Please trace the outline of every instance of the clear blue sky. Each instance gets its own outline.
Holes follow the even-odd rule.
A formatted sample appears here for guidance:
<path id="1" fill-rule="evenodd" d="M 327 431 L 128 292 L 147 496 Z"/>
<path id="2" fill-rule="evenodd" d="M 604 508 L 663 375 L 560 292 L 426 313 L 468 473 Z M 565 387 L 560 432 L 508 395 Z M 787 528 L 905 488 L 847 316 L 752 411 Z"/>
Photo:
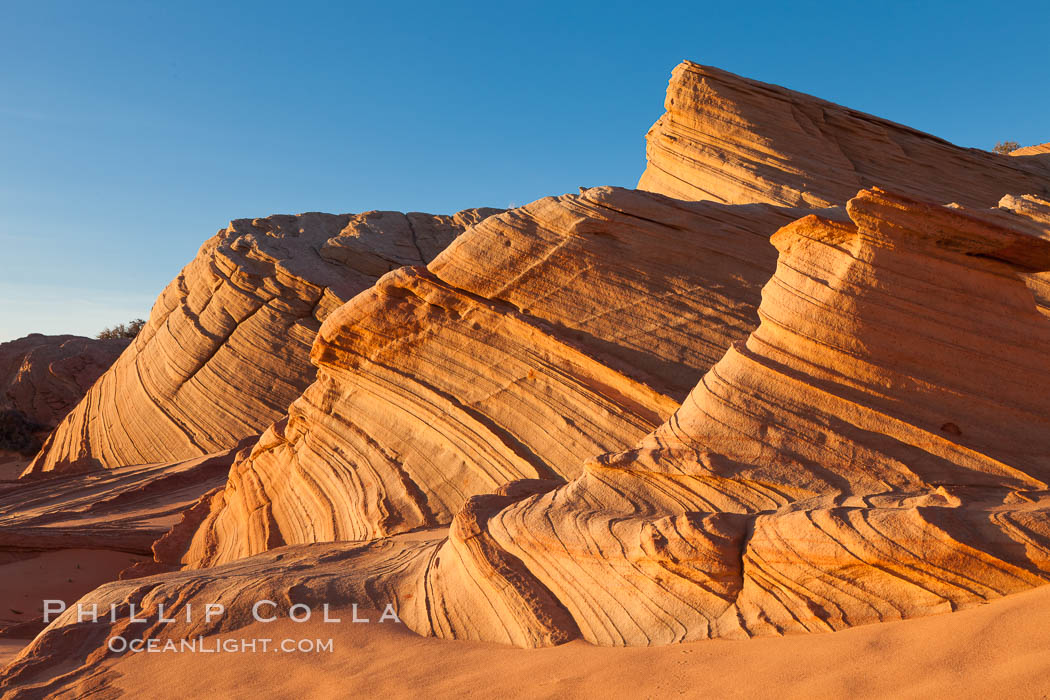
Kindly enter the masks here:
<path id="1" fill-rule="evenodd" d="M 644 167 L 644 133 L 661 112 L 669 70 L 685 58 L 816 95 L 935 133 L 959 144 L 987 148 L 1005 138 L 1027 144 L 1050 141 L 1050 10 L 1045 2 L 862 2 L 480 3 L 56 2 L 0 2 L 4 24 L 0 63 L 0 342 L 32 332 L 88 334 L 148 312 L 155 297 L 205 240 L 231 218 L 306 211 L 412 210 L 445 213 L 473 206 L 509 206 L 595 184 L 633 186 Z"/>

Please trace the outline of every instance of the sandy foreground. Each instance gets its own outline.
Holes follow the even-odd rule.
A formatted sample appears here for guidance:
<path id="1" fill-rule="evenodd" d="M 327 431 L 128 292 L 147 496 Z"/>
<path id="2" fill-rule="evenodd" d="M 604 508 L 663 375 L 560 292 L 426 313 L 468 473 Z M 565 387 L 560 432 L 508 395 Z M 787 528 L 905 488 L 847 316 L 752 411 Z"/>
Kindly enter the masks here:
<path id="1" fill-rule="evenodd" d="M 0 668 L 14 658 L 28 642 L 30 640 L 8 639 L 0 638 Z"/>
<path id="2" fill-rule="evenodd" d="M 11 480 L 17 479 L 29 463 L 31 459 L 16 454 L 0 451 L 0 481 Z"/>
<path id="3" fill-rule="evenodd" d="M 43 612 L 42 603 L 45 599 L 61 600 L 70 603 L 102 584 L 115 579 L 120 571 L 143 558 L 130 554 L 105 550 L 71 549 L 24 555 L 0 552 L 0 629 L 41 618 Z M 28 643 L 29 639 L 11 639 L 0 637 L 0 668 Z"/>
<path id="4" fill-rule="evenodd" d="M 333 639 L 332 653 L 130 653 L 107 663 L 117 675 L 116 685 L 129 697 L 174 698 L 197 697 L 254 698 L 411 697 L 423 692 L 434 697 L 639 698 L 656 697 L 898 698 L 987 697 L 1045 698 L 1050 687 L 1050 590 L 1049 586 L 954 614 L 866 626 L 835 633 L 738 641 L 711 641 L 653 648 L 600 648 L 578 641 L 554 648 L 527 650 L 418 637 L 397 623 L 337 624 L 277 622 L 253 625 L 223 638 Z M 0 654 L 17 652 L 16 644 L 0 640 Z"/>

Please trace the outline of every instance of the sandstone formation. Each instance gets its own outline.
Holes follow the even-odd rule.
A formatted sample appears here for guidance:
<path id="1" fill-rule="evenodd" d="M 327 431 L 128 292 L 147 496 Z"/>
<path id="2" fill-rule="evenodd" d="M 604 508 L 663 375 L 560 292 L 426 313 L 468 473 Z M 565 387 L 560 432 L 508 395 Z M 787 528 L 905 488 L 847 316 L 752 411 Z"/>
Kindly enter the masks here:
<path id="1" fill-rule="evenodd" d="M 829 630 L 962 608 L 1050 582 L 1050 375 L 1042 349 L 1050 340 L 1050 324 L 1039 312 L 1017 271 L 1050 270 L 1050 242 L 997 224 L 999 217 L 920 203 L 876 189 L 861 192 L 847 205 L 851 223 L 809 215 L 783 228 L 771 239 L 780 253 L 775 274 L 763 290 L 759 328 L 709 369 L 673 416 L 629 450 L 592 458 L 573 481 L 525 479 L 468 499 L 449 527 L 358 543 L 289 546 L 208 569 L 178 572 L 99 587 L 84 602 L 118 610 L 117 623 L 77 624 L 73 610 L 60 617 L 8 668 L 10 683 L 62 684 L 99 672 L 103 640 L 114 634 L 163 640 L 235 630 L 251 621 L 251 604 L 260 599 L 347 611 L 352 602 L 381 609 L 389 602 L 407 625 L 421 634 L 535 646 L 556 644 L 578 636 L 598 645 L 651 645 L 714 637 L 737 637 Z M 224 617 L 158 624 L 157 611 L 216 599 L 226 601 Z M 48 666 L 60 652 L 74 670 L 57 680 Z M 149 621 L 129 622 L 131 604 Z"/>
<path id="2" fill-rule="evenodd" d="M 1000 225 L 1023 230 L 1031 235 L 1050 240 L 1050 201 L 1030 194 L 1018 196 L 1008 194 L 1001 198 L 997 209 L 984 211 L 979 214 Z M 1021 275 L 1034 296 L 1039 311 L 1045 316 L 1050 317 L 1050 273 L 1042 272 Z"/>
<path id="3" fill-rule="evenodd" d="M 0 344 L 0 481 L 15 479 L 22 473 L 49 433 L 76 404 L 100 375 L 108 368 L 127 345 L 128 340 L 116 339 L 101 340 L 69 335 L 57 336 L 31 335 Z"/>
<path id="4" fill-rule="evenodd" d="M 355 215 L 308 214 L 237 220 L 208 240 L 195 258 L 159 296 L 147 323 L 135 340 L 57 428 L 26 472 L 31 474 L 85 470 L 186 459 L 229 448 L 246 436 L 257 434 L 281 414 L 314 378 L 308 352 L 320 323 L 334 309 L 394 268 L 427 262 L 463 229 L 497 210 L 476 209 L 449 216 L 372 212 Z"/>
<path id="5" fill-rule="evenodd" d="M 118 635 L 128 640 L 157 638 L 175 640 L 238 630 L 253 621 L 251 607 L 262 599 L 276 602 L 283 617 L 291 604 L 311 605 L 317 620 L 328 603 L 330 616 L 350 622 L 354 603 L 365 609 L 370 603 L 369 588 L 378 598 L 396 593 L 390 577 L 399 582 L 404 573 L 417 574 L 426 560 L 419 555 L 429 553 L 448 531 L 431 531 L 428 538 L 414 533 L 372 543 L 352 545 L 340 543 L 290 547 L 209 569 L 184 571 L 102 585 L 80 601 L 89 611 L 94 604 L 101 613 L 97 622 L 77 623 L 77 605 L 72 605 L 11 663 L 0 670 L 0 699 L 25 700 L 47 697 L 79 697 L 85 693 L 71 689 L 85 684 L 97 691 L 112 681 L 103 662 L 112 655 L 107 648 L 107 639 Z M 422 590 L 404 589 L 408 599 L 388 598 L 379 606 L 409 604 L 413 594 L 422 595 Z M 209 620 L 202 614 L 206 603 L 222 603 L 225 612 Z M 159 605 L 169 612 L 180 611 L 173 623 L 159 623 Z M 131 622 L 132 604 L 137 618 L 147 622 Z M 184 609 L 188 603 L 191 613 L 187 622 Z M 110 618 L 111 605 L 117 614 Z"/>
<path id="6" fill-rule="evenodd" d="M 612 421 L 581 420 L 592 408 L 573 407 L 579 390 L 543 383 L 544 368 L 529 363 L 513 372 L 502 358 L 473 367 L 480 345 L 500 344 L 482 337 L 502 311 L 480 316 L 469 329 L 462 320 L 476 305 L 463 306 L 445 283 L 483 297 L 510 301 L 515 310 L 546 323 L 553 319 L 543 309 L 534 311 L 533 290 L 563 314 L 553 320 L 555 331 L 575 330 L 580 318 L 607 304 L 607 294 L 621 294 L 588 262 L 574 262 L 577 251 L 564 249 L 553 278 L 573 276 L 569 293 L 552 294 L 537 282 L 511 300 L 503 287 L 517 285 L 518 268 L 555 289 L 546 265 L 531 266 L 554 244 L 515 244 L 512 233 L 493 239 L 482 225 L 431 265 L 432 275 L 403 271 L 383 280 L 365 296 L 342 308 L 319 339 L 314 358 L 322 370 L 317 383 L 291 408 L 289 419 L 272 427 L 249 462 L 237 465 L 228 490 L 219 496 L 191 551 L 172 564 L 211 565 L 289 543 L 365 539 L 446 522 L 468 494 L 491 493 L 499 483 L 516 478 L 571 478 L 586 456 L 625 447 L 650 417 L 619 405 Z M 779 148 L 782 167 L 762 171 L 751 164 L 732 176 L 722 153 L 714 179 L 725 200 L 805 203 L 823 206 L 844 202 L 861 182 L 887 181 L 907 192 L 944 193 L 944 200 L 994 205 L 1006 185 L 1045 191 L 1049 169 L 977 150 L 957 148 L 935 137 L 780 88 L 759 84 L 713 69 L 684 64 L 676 69 L 668 95 L 668 112 L 650 134 L 650 167 L 640 185 L 652 184 L 660 134 L 692 118 L 693 136 L 739 146 L 736 153 L 753 153 L 756 141 Z M 608 329 L 576 337 L 574 347 L 677 402 L 697 377 L 686 373 L 682 382 L 662 376 L 668 356 L 703 352 L 702 362 L 688 361 L 685 366 L 703 371 L 749 327 L 737 322 L 729 334 L 713 326 L 725 302 L 702 298 L 685 312 L 654 289 L 636 286 L 637 298 L 656 297 L 671 302 L 665 317 L 704 315 L 701 345 L 682 336 L 664 338 L 642 331 L 644 350 L 633 339 L 598 348 L 593 341 L 617 335 L 648 302 L 615 302 L 619 314 L 598 316 Z M 449 362 L 439 328 L 449 327 L 446 308 L 461 339 L 455 373 L 437 369 Z M 1041 312 L 1050 315 L 1050 285 L 1045 274 L 1025 274 Z M 801 121 L 803 113 L 820 125 L 805 141 L 775 117 L 785 110 Z M 557 230 L 564 213 L 553 209 L 537 214 L 517 210 L 542 221 L 541 228 Z M 756 299 L 727 286 L 721 296 L 753 306 Z M 736 258 L 764 264 L 763 252 L 738 247 Z M 783 160 L 810 158 L 830 149 L 822 167 L 805 160 L 786 167 Z M 624 229 L 623 221 L 598 219 L 596 225 L 612 232 Z M 635 274 L 649 276 L 644 259 L 630 255 Z M 764 196 L 731 194 L 730 180 Z M 706 288 L 723 290 L 724 281 L 707 277 L 700 283 Z M 404 335 L 406 328 L 426 342 L 419 351 Z M 418 298 L 443 314 L 421 316 Z M 642 214 L 608 202 L 628 214 L 660 221 L 661 214 Z M 492 229 L 516 216 L 510 213 L 486 223 Z M 1028 218 L 1038 196 L 1024 195 Z M 483 396 L 486 406 L 475 415 L 474 397 Z M 845 176 L 842 153 L 848 154 L 852 176 Z M 371 354 L 377 346 L 384 348 L 380 365 Z M 740 275 L 722 263 L 723 278 Z M 594 258 L 619 254 L 595 248 Z M 346 360 L 348 349 L 368 362 Z M 576 275 L 576 268 L 591 269 L 591 277 Z M 676 191 L 674 195 L 703 196 L 697 191 Z M 585 209 L 572 214 L 591 219 L 593 212 Z M 803 169 L 802 181 L 791 174 L 792 168 Z M 426 385 L 405 391 L 404 383 Z M 507 328 L 502 335 L 524 332 Z"/>
<path id="7" fill-rule="evenodd" d="M 841 205 L 863 187 L 877 186 L 922 199 L 943 203 L 953 202 L 976 209 L 992 208 L 1008 193 L 1031 200 L 1050 200 L 1050 143 L 1019 149 L 1006 156 L 957 146 L 914 129 L 785 88 L 744 78 L 719 69 L 686 61 L 673 70 L 666 97 L 664 114 L 647 133 L 647 167 L 637 187 L 688 200 L 710 200 L 731 203 L 767 202 L 779 205 L 821 207 Z M 1041 311 L 1050 317 L 1050 275 L 1027 276 Z"/>
<path id="8" fill-rule="evenodd" d="M 759 289 L 772 270 L 775 255 L 767 236 L 798 213 L 765 205 L 730 207 L 713 203 L 684 203 L 653 194 L 610 188 L 594 188 L 577 195 L 548 198 L 485 220 L 467 231 L 428 267 L 396 270 L 327 318 L 311 354 L 319 369 L 317 379 L 291 407 L 288 417 L 266 431 L 248 460 L 237 464 L 186 554 L 169 564 L 213 565 L 287 544 L 366 539 L 449 523 L 466 499 L 517 479 L 572 479 L 588 457 L 631 445 L 666 419 L 706 370 L 732 342 L 743 340 L 754 325 Z"/>
<path id="9" fill-rule="evenodd" d="M 1020 156 L 1045 156 L 1050 155 L 1050 142 L 1047 143 L 1020 148 L 1011 152 L 1009 155 L 1017 157 Z"/>
<path id="10" fill-rule="evenodd" d="M 1050 586 L 955 614 L 933 616 L 895 624 L 864 626 L 845 633 L 762 638 L 743 643 L 702 641 L 675 645 L 611 650 L 578 640 L 557 647 L 523 651 L 496 645 L 415 637 L 394 623 L 372 624 L 327 624 L 316 618 L 304 624 L 285 620 L 250 625 L 230 636 L 244 638 L 319 637 L 333 640 L 333 653 L 313 655 L 305 662 L 301 654 L 129 654 L 105 660 L 79 683 L 74 681 L 50 698 L 72 700 L 121 692 L 125 698 L 148 694 L 152 700 L 180 700 L 186 697 L 262 698 L 415 697 L 423 687 L 429 697 L 510 697 L 529 696 L 623 700 L 667 695 L 739 699 L 774 696 L 781 700 L 828 698 L 875 700 L 891 697 L 965 696 L 975 698 L 1040 698 L 1050 669 L 1050 659 L 1040 651 L 1050 647 Z M 220 637 L 209 637 L 203 643 L 215 645 Z"/>
<path id="11" fill-rule="evenodd" d="M 648 166 L 637 191 L 603 187 L 545 199 L 491 217 L 474 210 L 449 218 L 372 213 L 356 217 L 315 214 L 236 222 L 212 240 L 161 297 L 144 332 L 57 430 L 29 472 L 63 472 L 189 455 L 199 461 L 71 475 L 0 488 L 0 541 L 52 548 L 84 521 L 83 541 L 141 553 L 150 531 L 154 558 L 81 600 L 116 616 L 85 625 L 71 608 L 45 630 L 0 676 L 0 691 L 14 698 L 112 689 L 108 638 L 174 640 L 231 632 L 251 624 L 254 603 L 271 599 L 282 617 L 294 603 L 350 619 L 357 608 L 393 608 L 408 627 L 422 635 L 541 648 L 577 639 L 606 647 L 818 632 L 957 610 L 1050 583 L 1050 161 L 1042 146 L 1005 156 L 961 148 L 914 130 L 791 91 L 686 62 L 672 76 L 665 114 L 649 133 Z M 191 607 L 199 612 L 162 624 L 158 615 Z M 217 600 L 226 608 L 214 621 L 198 611 Z"/>
<path id="12" fill-rule="evenodd" d="M 207 492 L 222 486 L 239 449 L 246 449 L 254 439 L 250 438 L 232 449 L 179 462 L 117 468 L 94 474 L 59 475 L 37 480 L 0 483 L 0 552 L 22 551 L 29 552 L 75 548 L 108 549 L 139 554 L 152 554 L 152 545 L 183 517 L 184 513 Z"/>
<path id="13" fill-rule="evenodd" d="M 124 467 L 83 474 L 60 474 L 28 481 L 0 482 L 0 582 L 6 601 L 0 612 L 0 638 L 31 638 L 44 628 L 42 599 L 78 597 L 100 584 L 114 579 L 135 560 L 130 576 L 153 570 L 146 556 L 152 558 L 158 542 L 176 523 L 193 517 L 193 506 L 207 492 L 223 486 L 238 450 L 234 449 L 175 463 Z M 239 447 L 247 449 L 250 438 Z"/>
<path id="14" fill-rule="evenodd" d="M 1007 194 L 999 201 L 998 208 L 1029 219 L 1043 230 L 1032 230 L 1034 234 L 1050 237 L 1050 211 L 1050 200 L 1032 195 L 1015 196 Z"/>
<path id="15" fill-rule="evenodd" d="M 51 336 L 33 334 L 0 344 L 0 409 L 17 410 L 33 423 L 52 428 L 74 407 L 103 372 L 108 369 L 127 344 L 128 340 L 116 339 L 99 340 L 70 335 Z"/>
<path id="16" fill-rule="evenodd" d="M 687 639 L 816 631 L 950 610 L 1046 583 L 1050 574 L 1050 461 L 1050 371 L 1044 353 L 1050 329 L 1015 271 L 1050 270 L 1050 243 L 947 208 L 923 205 L 876 190 L 862 193 L 848 204 L 852 225 L 807 216 L 772 237 L 780 253 L 777 271 L 763 293 L 760 328 L 713 367 L 671 420 L 628 452 L 599 457 L 571 484 L 501 510 L 482 532 L 496 554 L 522 563 L 542 589 L 564 604 L 585 639 L 603 645 L 670 643 Z M 480 621 L 475 610 L 487 610 L 480 597 L 459 602 L 448 628 L 458 636 L 479 629 L 500 630 L 494 615 Z M 458 568 L 484 572 L 494 558 L 474 555 Z M 455 551 L 455 535 L 441 549 Z"/>
<path id="17" fill-rule="evenodd" d="M 955 202 L 975 208 L 993 207 L 1004 193 L 1050 195 L 1050 159 L 1035 154 L 1044 153 L 1045 146 L 1019 150 L 1008 156 L 959 147 L 928 134 L 794 91 L 737 76 L 719 69 L 686 61 L 674 68 L 667 93 L 666 112 L 647 133 L 647 167 L 637 187 L 683 199 L 720 201 L 730 203 L 767 202 L 780 205 L 818 207 L 841 205 L 860 189 L 872 185 L 937 202 Z"/>

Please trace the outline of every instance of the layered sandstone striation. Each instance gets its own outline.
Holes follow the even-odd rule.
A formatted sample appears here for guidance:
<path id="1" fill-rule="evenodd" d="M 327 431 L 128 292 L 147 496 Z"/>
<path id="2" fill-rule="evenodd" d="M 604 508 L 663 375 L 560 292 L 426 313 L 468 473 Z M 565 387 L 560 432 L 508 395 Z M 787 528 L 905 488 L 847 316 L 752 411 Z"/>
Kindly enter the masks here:
<path id="1" fill-rule="evenodd" d="M 1017 157 L 1036 156 L 1050 156 L 1050 142 L 1042 144 L 1019 148 L 1008 154 L 1011 156 Z"/>
<path id="2" fill-rule="evenodd" d="M 937 202 L 956 202 L 975 208 L 993 207 L 1005 192 L 1050 195 L 1050 160 L 1045 157 L 1045 146 L 1022 149 L 1008 156 L 959 147 L 908 127 L 777 86 L 744 78 L 719 69 L 686 61 L 674 68 L 667 93 L 664 113 L 647 134 L 647 167 L 637 187 L 684 199 L 706 199 L 731 203 L 767 202 L 781 205 L 819 207 L 843 204 L 860 189 L 874 185 Z"/>
<path id="3" fill-rule="evenodd" d="M 1050 340 L 1050 323 L 1039 312 L 1020 274 L 1050 269 L 1050 242 L 1003 223 L 1023 220 L 1011 213 L 979 213 L 927 204 L 871 188 L 848 202 L 849 222 L 809 214 L 782 228 L 771 238 L 779 254 L 774 275 L 763 288 L 758 327 L 707 371 L 672 416 L 628 449 L 587 459 L 571 480 L 526 478 L 469 498 L 447 526 L 372 541 L 289 546 L 201 570 L 192 569 L 101 587 L 83 601 L 127 612 L 131 603 L 153 620 L 158 610 L 220 598 L 228 608 L 221 620 L 131 623 L 122 612 L 114 624 L 78 625 L 72 610 L 53 624 L 9 667 L 9 683 L 38 683 L 44 689 L 99 673 L 104 640 L 112 634 L 165 639 L 230 631 L 251 622 L 251 604 L 262 599 L 349 611 L 352 602 L 381 609 L 389 602 L 408 626 L 425 635 L 542 647 L 578 637 L 600 645 L 651 645 L 714 637 L 741 637 L 830 630 L 963 608 L 1050 582 L 1050 376 L 1042 350 Z M 50 668 L 57 653 L 75 670 L 57 680 Z"/>
<path id="4" fill-rule="evenodd" d="M 428 614 L 407 621 L 426 634 L 538 646 L 578 635 L 600 645 L 649 645 L 712 637 L 739 637 L 827 630 L 958 609 L 1050 581 L 1050 429 L 1050 374 L 1043 354 L 1050 328 L 1018 273 L 1050 269 L 1050 242 L 1000 225 L 1008 217 L 977 216 L 870 189 L 849 201 L 850 224 L 810 215 L 779 231 L 772 239 L 780 253 L 776 273 L 764 289 L 759 328 L 712 367 L 671 419 L 630 450 L 589 460 L 582 475 L 566 485 L 522 484 L 517 493 L 472 498 L 432 554 L 424 577 Z"/>
<path id="5" fill-rule="evenodd" d="M 794 92 L 685 62 L 673 74 L 665 114 L 649 133 L 649 166 L 636 191 L 597 187 L 491 216 L 476 210 L 450 218 L 382 213 L 337 217 L 317 214 L 237 222 L 213 239 L 160 299 L 147 328 L 56 432 L 30 472 L 63 471 L 157 460 L 156 454 L 191 454 L 198 460 L 69 477 L 66 486 L 0 493 L 0 527 L 48 549 L 76 532 L 124 552 L 143 552 L 144 535 L 178 520 L 151 548 L 155 559 L 80 601 L 118 610 L 114 620 L 82 625 L 70 609 L 8 667 L 0 685 L 15 697 L 108 687 L 107 638 L 179 639 L 229 632 L 251 624 L 254 603 L 303 604 L 350 619 L 356 606 L 392 609 L 420 635 L 539 647 L 579 638 L 608 647 L 823 631 L 956 610 L 1050 582 L 1050 282 L 1050 162 L 1043 146 L 1003 156 L 959 147 L 920 132 Z M 218 601 L 227 609 L 219 618 L 158 616 Z M 260 439 L 206 458 L 203 454 L 266 428 Z"/>
<path id="6" fill-rule="evenodd" d="M 520 562 L 568 611 L 585 639 L 604 645 L 659 644 L 691 639 L 818 631 L 955 609 L 1045 583 L 1050 575 L 1050 461 L 1050 375 L 1042 349 L 1050 339 L 1050 327 L 1017 272 L 1050 269 L 1050 243 L 952 209 L 930 206 L 873 189 L 849 201 L 850 225 L 813 216 L 801 219 L 772 237 L 780 253 L 776 274 L 763 291 L 759 326 L 746 343 L 734 347 L 707 373 L 673 418 L 627 452 L 599 457 L 587 464 L 584 474 L 565 487 L 522 501 L 490 517 L 485 533 L 503 556 Z M 478 628 L 478 597 L 455 610 L 462 619 L 445 623 L 459 634 Z M 489 559 L 475 556 L 461 568 L 482 570 Z M 504 634 L 488 614 L 483 623 Z"/>
<path id="7" fill-rule="evenodd" d="M 1029 194 L 1018 196 L 1009 194 L 1002 197 L 996 209 L 980 212 L 981 216 L 989 218 L 998 225 L 1023 230 L 1031 235 L 1050 240 L 1050 200 Z M 1045 316 L 1050 317 L 1050 273 L 1038 272 L 1021 275 L 1033 294 L 1039 311 Z"/>
<path id="8" fill-rule="evenodd" d="M 7 638 L 30 639 L 44 628 L 43 599 L 74 600 L 102 583 L 115 579 L 135 561 L 134 576 L 154 569 L 151 562 L 158 541 L 177 523 L 193 517 L 193 506 L 205 493 L 223 486 L 239 449 L 235 449 L 174 463 L 123 467 L 82 474 L 59 474 L 32 480 L 0 482 L 0 587 L 5 603 L 0 610 L 0 640 Z"/>
<path id="9" fill-rule="evenodd" d="M 214 497 L 209 514 L 185 554 L 170 565 L 210 566 L 288 544 L 369 539 L 448 523 L 471 495 L 495 492 L 500 485 L 520 479 L 560 480 L 574 477 L 589 456 L 628 447 L 665 420 L 714 361 L 753 329 L 760 287 L 772 270 L 775 254 L 767 237 L 798 213 L 765 205 L 730 207 L 713 203 L 685 203 L 650 193 L 594 187 L 578 195 L 550 197 L 488 219 L 468 230 L 426 268 L 404 268 L 382 277 L 374 287 L 331 314 L 320 331 L 311 356 L 318 368 L 317 380 L 291 406 L 287 417 L 267 430 L 248 459 L 235 465 L 226 489 Z"/>
<path id="10" fill-rule="evenodd" d="M 0 553 L 19 552 L 36 553 L 45 551 L 77 548 L 120 551 L 151 556 L 154 543 L 169 531 L 204 494 L 225 484 L 231 464 L 240 450 L 246 450 L 255 439 L 248 438 L 235 448 L 179 462 L 122 467 L 97 473 L 55 475 L 49 478 L 0 483 Z"/>
<path id="11" fill-rule="evenodd" d="M 428 262 L 466 227 L 497 211 L 474 209 L 449 216 L 375 211 L 357 215 L 308 214 L 237 220 L 208 240 L 195 258 L 160 295 L 146 325 L 132 343 L 58 427 L 26 472 L 30 474 L 86 470 L 185 459 L 229 448 L 246 436 L 258 434 L 284 411 L 314 379 L 308 353 L 321 322 L 333 310 L 393 268 Z"/>
<path id="12" fill-rule="evenodd" d="M 1050 200 L 1029 194 L 1018 196 L 1008 194 L 1001 199 L 998 205 L 998 209 L 1009 212 L 1015 215 L 1029 219 L 1036 227 L 1030 231 L 1035 235 L 1050 238 Z"/>

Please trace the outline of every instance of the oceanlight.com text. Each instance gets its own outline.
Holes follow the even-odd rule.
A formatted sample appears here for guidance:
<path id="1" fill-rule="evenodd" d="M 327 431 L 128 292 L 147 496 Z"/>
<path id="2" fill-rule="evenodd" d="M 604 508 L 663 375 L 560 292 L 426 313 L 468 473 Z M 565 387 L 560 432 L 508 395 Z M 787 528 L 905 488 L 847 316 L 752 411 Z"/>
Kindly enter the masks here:
<path id="1" fill-rule="evenodd" d="M 224 653 L 228 654 L 249 653 L 333 653 L 334 647 L 333 639 L 214 638 L 199 637 L 191 639 L 172 640 L 148 639 L 127 639 L 121 636 L 115 636 L 108 639 L 107 648 L 115 654 L 134 653 Z"/>

